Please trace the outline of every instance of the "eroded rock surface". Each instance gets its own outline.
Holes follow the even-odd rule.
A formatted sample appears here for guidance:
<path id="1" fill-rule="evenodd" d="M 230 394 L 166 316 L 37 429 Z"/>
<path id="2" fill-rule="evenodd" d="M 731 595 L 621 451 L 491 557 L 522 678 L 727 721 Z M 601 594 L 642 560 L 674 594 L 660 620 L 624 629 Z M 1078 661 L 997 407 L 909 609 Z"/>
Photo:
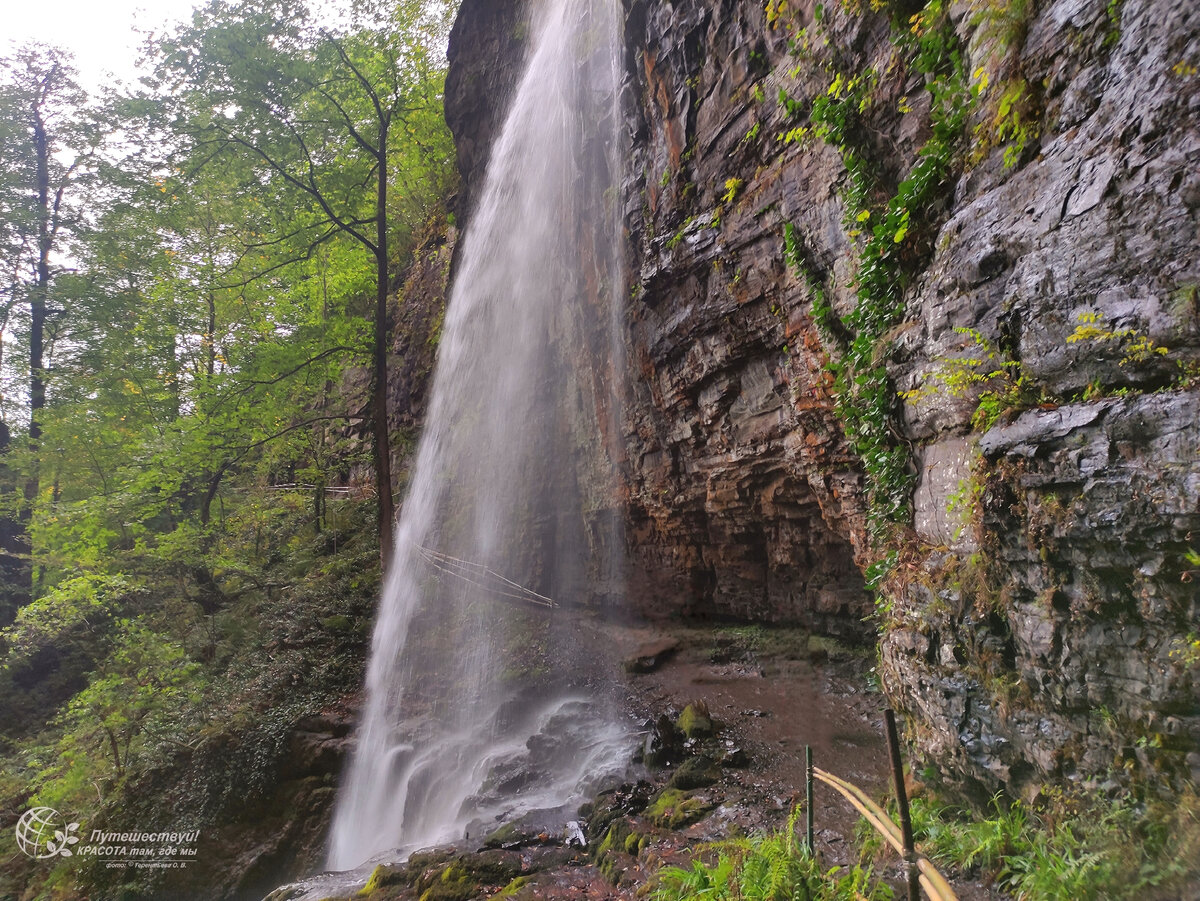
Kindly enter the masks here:
<path id="1" fill-rule="evenodd" d="M 953 36 L 974 86 L 985 72 L 993 83 L 963 127 L 949 182 L 920 221 L 922 232 L 904 266 L 903 321 L 882 338 L 876 355 L 899 393 L 888 428 L 908 455 L 914 483 L 912 520 L 882 544 L 868 535 L 863 470 L 837 413 L 828 362 L 838 343 L 815 327 L 812 302 L 817 286 L 843 320 L 852 309 L 860 239 L 846 221 L 848 177 L 838 151 L 817 137 L 781 141 L 830 89 L 834 72 L 877 72 L 857 140 L 874 171 L 877 208 L 911 168 L 932 131 L 927 80 L 893 42 L 890 16 L 857 4 L 789 3 L 787 16 L 772 28 L 761 4 L 731 0 L 626 0 L 628 157 L 622 193 L 628 237 L 625 530 L 634 560 L 634 604 L 649 615 L 687 613 L 806 623 L 847 636 L 872 632 L 862 570 L 893 550 L 899 553 L 883 593 L 883 685 L 929 758 L 966 785 L 1031 794 L 1047 781 L 1129 773 L 1170 785 L 1200 768 L 1198 666 L 1181 650 L 1200 627 L 1193 577 L 1200 471 L 1194 365 L 1200 354 L 1198 206 L 1200 198 L 1200 10 L 1172 0 L 1060 0 L 1030 5 L 1025 13 L 964 3 L 949 5 Z M 991 354 L 1011 385 L 969 379 L 944 383 L 956 360 Z M 495 35 L 453 61 L 463 83 L 494 64 Z M 785 262 L 782 231 L 792 223 L 806 279 Z M 984 390 L 1007 396 L 989 416 L 972 420 Z M 459 142 L 480 140 L 469 116 L 455 113 Z M 895 11 L 903 30 L 919 3 Z"/>

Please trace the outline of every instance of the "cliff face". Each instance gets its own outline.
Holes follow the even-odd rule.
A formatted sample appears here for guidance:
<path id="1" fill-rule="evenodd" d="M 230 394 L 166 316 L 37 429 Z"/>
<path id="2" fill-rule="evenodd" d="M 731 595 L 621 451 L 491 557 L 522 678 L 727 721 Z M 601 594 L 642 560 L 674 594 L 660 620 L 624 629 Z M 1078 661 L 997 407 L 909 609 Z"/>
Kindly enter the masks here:
<path id="1" fill-rule="evenodd" d="M 461 174 L 461 189 L 456 212 L 461 215 L 468 215 L 486 170 L 494 136 L 506 112 L 512 89 L 520 75 L 528 39 L 528 16 L 524 0 L 463 0 L 450 35 L 447 53 L 450 66 L 445 83 L 445 112 L 447 123 L 455 139 L 457 164 Z"/>
<path id="2" fill-rule="evenodd" d="M 1046 781 L 1116 772 L 1170 781 L 1200 774 L 1200 673 L 1194 641 L 1200 630 L 1200 425 L 1197 220 L 1200 195 L 1200 17 L 1192 5 L 1160 0 L 1074 0 L 1021 4 L 788 4 L 709 0 L 626 0 L 628 151 L 624 195 L 628 236 L 626 529 L 634 564 L 633 605 L 653 614 L 681 612 L 807 623 L 845 635 L 878 631 L 884 688 L 931 761 L 968 786 L 1030 793 Z M 452 66 L 448 104 L 459 147 L 484 147 L 522 50 L 519 5 L 466 0 L 452 49 Z M 460 158 L 469 186 L 483 158 L 473 150 Z"/>
<path id="3" fill-rule="evenodd" d="M 1014 169 L 983 166 L 960 179 L 935 255 L 908 301 L 909 331 L 897 341 L 896 382 L 910 388 L 965 340 L 953 327 L 977 328 L 1014 362 L 1008 382 L 1024 379 L 1032 409 L 1004 418 L 983 434 L 967 432 L 962 402 L 934 395 L 905 408 L 905 429 L 918 446 L 917 527 L 929 543 L 954 547 L 929 553 L 914 578 L 894 584 L 895 616 L 881 643 L 885 679 L 929 751 L 975 781 L 1032 792 L 1047 778 L 1073 779 L 1113 770 L 1149 777 L 1200 777 L 1200 670 L 1192 642 L 1200 631 L 1200 598 L 1193 583 L 1200 523 L 1200 436 L 1197 383 L 1200 171 L 1200 81 L 1194 72 L 1200 49 L 1200 13 L 1190 4 L 1130 1 L 1115 7 L 1075 2 L 1047 4 L 1031 21 L 1012 65 L 1041 90 L 1040 140 Z M 973 529 L 955 539 L 955 517 L 944 512 L 957 484 L 969 485 L 977 498 Z"/>
<path id="4" fill-rule="evenodd" d="M 861 631 L 871 607 L 853 556 L 856 537 L 862 530 L 861 477 L 838 424 L 820 362 L 822 353 L 798 278 L 783 261 L 782 224 L 801 218 L 830 238 L 831 260 L 846 248 L 834 184 L 841 167 L 835 154 L 775 144 L 773 58 L 783 64 L 785 36 L 768 30 L 758 3 L 675 2 L 632 4 L 628 18 L 633 139 L 624 193 L 629 204 L 630 392 L 627 414 L 630 502 L 628 511 L 633 557 L 649 583 L 641 592 L 658 605 L 693 613 L 715 613 L 761 620 L 801 620 L 844 632 Z M 733 178 L 743 181 L 730 202 L 723 198 Z"/>

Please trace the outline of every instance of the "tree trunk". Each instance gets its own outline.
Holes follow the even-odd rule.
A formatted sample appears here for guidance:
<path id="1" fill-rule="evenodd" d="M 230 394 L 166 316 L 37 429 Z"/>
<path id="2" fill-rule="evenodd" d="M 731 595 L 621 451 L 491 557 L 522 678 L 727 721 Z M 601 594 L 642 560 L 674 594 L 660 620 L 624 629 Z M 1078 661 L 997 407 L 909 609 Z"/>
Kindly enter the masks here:
<path id="1" fill-rule="evenodd" d="M 40 412 L 45 408 L 46 391 L 44 367 L 44 337 L 50 276 L 49 257 L 53 241 L 50 202 L 49 167 L 49 143 L 40 109 L 34 106 L 32 118 L 35 142 L 38 231 L 38 254 L 35 283 L 30 296 L 31 327 L 30 334 L 30 412 L 29 438 L 33 457 L 31 473 L 26 486 L 26 499 L 32 504 L 38 493 L 38 452 L 41 434 Z"/>
<path id="2" fill-rule="evenodd" d="M 31 600 L 31 586 L 32 582 L 27 518 L 23 508 L 0 516 L 0 627 L 6 626 L 12 622 L 20 608 Z M 10 444 L 10 434 L 7 424 L 0 420 L 0 491 L 16 493 L 19 489 L 20 476 L 10 470 L 5 462 Z"/>
<path id="3" fill-rule="evenodd" d="M 46 390 L 44 364 L 47 299 L 50 282 L 50 254 L 53 243 L 53 230 L 50 188 L 50 145 L 40 105 L 35 102 L 30 113 L 34 135 L 36 207 L 38 233 L 36 279 L 30 294 L 29 377 L 30 403 L 30 418 L 28 435 L 31 458 L 24 489 L 24 503 L 21 508 L 19 520 L 26 537 L 40 489 L 40 461 L 41 413 L 46 403 Z M 35 569 L 29 566 L 29 598 L 36 589 Z"/>
<path id="4" fill-rule="evenodd" d="M 210 384 L 215 372 L 215 355 L 216 313 L 216 299 L 211 289 L 206 292 L 207 316 L 204 335 L 201 340 L 204 371 L 208 381 Z"/>
<path id="5" fill-rule="evenodd" d="M 378 530 L 382 568 L 386 571 L 390 563 L 393 544 L 394 514 L 390 453 L 390 439 L 387 417 L 387 305 L 388 289 L 387 213 L 386 208 L 388 182 L 386 153 L 388 129 L 386 124 L 381 124 L 379 133 L 376 214 L 376 247 L 377 281 L 373 359 L 373 401 L 374 462 L 378 496 Z"/>

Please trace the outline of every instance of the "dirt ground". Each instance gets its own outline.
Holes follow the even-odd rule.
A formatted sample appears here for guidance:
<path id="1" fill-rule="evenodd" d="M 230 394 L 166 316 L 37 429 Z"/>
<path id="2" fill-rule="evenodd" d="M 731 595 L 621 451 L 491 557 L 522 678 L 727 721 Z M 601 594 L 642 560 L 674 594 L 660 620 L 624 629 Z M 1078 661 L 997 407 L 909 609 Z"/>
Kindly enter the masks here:
<path id="1" fill-rule="evenodd" d="M 685 866 L 711 842 L 780 828 L 805 794 L 805 746 L 811 746 L 815 765 L 853 783 L 881 801 L 891 794 L 882 694 L 872 688 L 872 651 L 842 646 L 798 629 L 773 629 L 712 623 L 624 624 L 591 620 L 576 620 L 578 646 L 601 650 L 606 663 L 588 676 L 608 689 L 619 686 L 617 701 L 629 719 L 631 730 L 650 738 L 659 719 L 675 720 L 689 703 L 705 708 L 717 729 L 715 741 L 708 739 L 705 752 L 727 757 L 716 783 L 690 792 L 712 811 L 696 823 L 672 830 L 651 827 L 635 806 L 625 820 L 646 839 L 635 854 L 612 855 L 606 864 L 596 848 L 607 826 L 589 828 L 588 811 L 581 819 L 594 847 L 575 848 L 560 835 L 561 826 L 530 830 L 526 838 L 484 851 L 477 844 L 447 849 L 464 866 L 501 859 L 530 880 L 510 897 L 528 901 L 632 901 L 644 897 L 655 872 L 666 864 Z M 854 838 L 859 816 L 841 796 L 817 782 L 814 806 L 816 849 L 824 868 L 852 865 L 859 860 Z M 321 876 L 297 890 L 271 897 L 275 901 L 349 896 L 370 874 L 369 866 L 359 872 Z M 649 796 L 660 791 L 678 765 L 654 769 L 634 763 L 623 791 Z M 902 896 L 903 869 L 894 855 L 876 862 L 876 871 Z M 981 885 L 956 883 L 962 901 L 998 897 Z M 481 890 L 481 899 L 500 891 L 500 884 Z M 409 898 L 407 888 L 388 898 Z"/>

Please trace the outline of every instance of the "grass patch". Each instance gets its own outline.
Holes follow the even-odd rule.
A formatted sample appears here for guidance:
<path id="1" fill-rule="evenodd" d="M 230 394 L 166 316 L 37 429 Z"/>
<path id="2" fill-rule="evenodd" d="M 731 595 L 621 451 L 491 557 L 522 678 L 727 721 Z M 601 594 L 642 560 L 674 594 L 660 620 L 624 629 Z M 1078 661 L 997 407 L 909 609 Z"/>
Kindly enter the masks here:
<path id="1" fill-rule="evenodd" d="M 668 867 L 657 872 L 649 898 L 653 901 L 689 901 L 701 898 L 716 901 L 792 901 L 797 898 L 818 901 L 840 901 L 844 899 L 888 900 L 894 896 L 887 886 L 874 880 L 870 868 L 861 867 L 824 869 L 796 837 L 796 825 L 802 810 L 796 808 L 785 828 L 770 834 L 725 842 L 708 847 L 690 868 Z"/>
<path id="2" fill-rule="evenodd" d="M 917 847 L 939 865 L 978 877 L 1025 901 L 1070 898 L 1074 901 L 1131 899 L 1145 897 L 1179 897 L 1172 892 L 1193 884 L 1200 875 L 1200 797 L 1191 791 L 1170 802 L 1138 803 L 1133 800 L 1056 794 L 1045 804 L 1006 803 L 996 796 L 986 817 L 972 817 L 963 809 L 916 797 L 911 805 Z M 879 852 L 879 841 L 863 842 L 865 856 Z"/>

